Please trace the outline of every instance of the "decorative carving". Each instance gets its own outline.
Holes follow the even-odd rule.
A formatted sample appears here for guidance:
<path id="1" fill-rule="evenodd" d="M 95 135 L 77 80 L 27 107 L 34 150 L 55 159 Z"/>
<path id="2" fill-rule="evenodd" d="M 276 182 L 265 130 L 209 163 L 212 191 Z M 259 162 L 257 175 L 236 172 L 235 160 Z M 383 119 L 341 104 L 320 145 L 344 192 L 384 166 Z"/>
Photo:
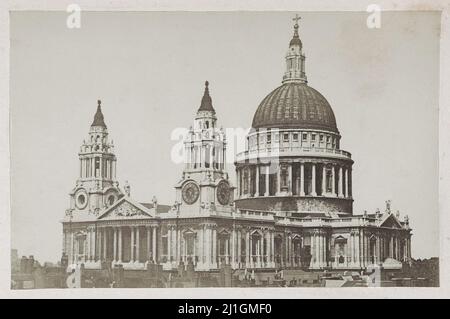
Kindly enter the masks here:
<path id="1" fill-rule="evenodd" d="M 147 216 L 145 213 L 131 204 L 125 201 L 120 205 L 113 210 L 111 211 L 110 216 L 124 218 L 138 216 Z"/>
<path id="2" fill-rule="evenodd" d="M 75 210 L 71 209 L 67 209 L 66 208 L 65 215 L 71 218 L 73 217 L 73 211 Z"/>

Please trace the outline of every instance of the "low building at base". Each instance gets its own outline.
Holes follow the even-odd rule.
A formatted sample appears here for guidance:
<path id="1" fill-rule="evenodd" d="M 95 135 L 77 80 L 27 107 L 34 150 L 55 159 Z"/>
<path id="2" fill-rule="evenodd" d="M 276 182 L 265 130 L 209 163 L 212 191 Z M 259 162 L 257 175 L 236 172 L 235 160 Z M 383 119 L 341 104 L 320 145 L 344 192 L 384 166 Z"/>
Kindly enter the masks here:
<path id="1" fill-rule="evenodd" d="M 411 232 L 407 215 L 401 220 L 398 212 L 393 213 L 388 200 L 385 210 L 359 215 L 353 214 L 351 153 L 340 149 L 340 136 L 332 108 L 323 96 L 307 84 L 305 61 L 297 23 L 286 57 L 286 69 L 281 86 L 272 91 L 259 105 L 246 141 L 246 150 L 235 158 L 237 183 L 231 181 L 226 168 L 226 150 L 227 142 L 224 130 L 219 128 L 207 81 L 201 104 L 184 142 L 186 163 L 179 182 L 175 185 L 176 201 L 173 205 L 160 205 L 155 197 L 148 203 L 140 203 L 133 199 L 130 186 L 126 183 L 122 189 L 116 179 L 116 160 L 113 143 L 109 141 L 108 132 L 99 101 L 87 142 L 83 142 L 79 155 L 80 162 L 79 177 L 70 195 L 70 206 L 63 220 L 63 253 L 68 257 L 69 269 L 81 264 L 88 270 L 119 266 L 126 270 L 146 270 L 149 264 L 160 264 L 165 271 L 173 271 L 190 264 L 195 272 L 216 272 L 225 265 L 243 272 L 274 272 L 281 269 L 309 271 L 364 271 L 377 265 L 385 269 L 399 269 L 411 260 Z"/>

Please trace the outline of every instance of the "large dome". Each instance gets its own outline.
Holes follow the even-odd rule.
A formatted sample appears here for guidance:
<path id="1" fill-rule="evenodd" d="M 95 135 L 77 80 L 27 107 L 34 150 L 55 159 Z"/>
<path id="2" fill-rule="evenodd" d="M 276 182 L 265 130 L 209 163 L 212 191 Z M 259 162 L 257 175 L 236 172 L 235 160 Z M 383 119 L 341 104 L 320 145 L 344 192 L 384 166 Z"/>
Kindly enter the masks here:
<path id="1" fill-rule="evenodd" d="M 336 123 L 335 115 L 330 105 L 323 95 L 316 90 L 304 83 L 298 82 L 290 82 L 282 85 L 274 90 L 262 100 L 253 118 L 252 127 L 257 129 L 262 128 L 278 128 L 313 129 L 330 131 L 339 133 Z"/>

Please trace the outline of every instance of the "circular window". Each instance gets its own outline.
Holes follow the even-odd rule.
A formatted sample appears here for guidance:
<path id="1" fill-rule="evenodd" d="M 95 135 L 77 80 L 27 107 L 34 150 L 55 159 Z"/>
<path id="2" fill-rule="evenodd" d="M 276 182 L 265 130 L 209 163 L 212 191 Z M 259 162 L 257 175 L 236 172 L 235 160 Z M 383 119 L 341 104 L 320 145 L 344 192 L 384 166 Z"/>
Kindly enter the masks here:
<path id="1" fill-rule="evenodd" d="M 87 199 L 86 195 L 82 193 L 77 196 L 77 207 L 81 209 L 85 207 L 87 203 Z"/>

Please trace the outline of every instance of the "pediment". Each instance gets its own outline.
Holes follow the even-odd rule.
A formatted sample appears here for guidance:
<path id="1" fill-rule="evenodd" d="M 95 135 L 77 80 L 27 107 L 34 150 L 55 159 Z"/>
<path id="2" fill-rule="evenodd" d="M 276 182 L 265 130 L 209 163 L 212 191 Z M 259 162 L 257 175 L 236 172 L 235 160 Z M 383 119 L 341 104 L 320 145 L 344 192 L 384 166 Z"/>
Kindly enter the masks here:
<path id="1" fill-rule="evenodd" d="M 399 229 L 403 228 L 401 224 L 398 220 L 393 214 L 390 214 L 380 222 L 380 227 L 390 228 Z"/>
<path id="2" fill-rule="evenodd" d="M 98 220 L 112 220 L 135 219 L 144 219 L 153 218 L 152 212 L 144 206 L 134 201 L 128 197 L 124 197 L 113 205 L 105 210 L 98 218 Z"/>

